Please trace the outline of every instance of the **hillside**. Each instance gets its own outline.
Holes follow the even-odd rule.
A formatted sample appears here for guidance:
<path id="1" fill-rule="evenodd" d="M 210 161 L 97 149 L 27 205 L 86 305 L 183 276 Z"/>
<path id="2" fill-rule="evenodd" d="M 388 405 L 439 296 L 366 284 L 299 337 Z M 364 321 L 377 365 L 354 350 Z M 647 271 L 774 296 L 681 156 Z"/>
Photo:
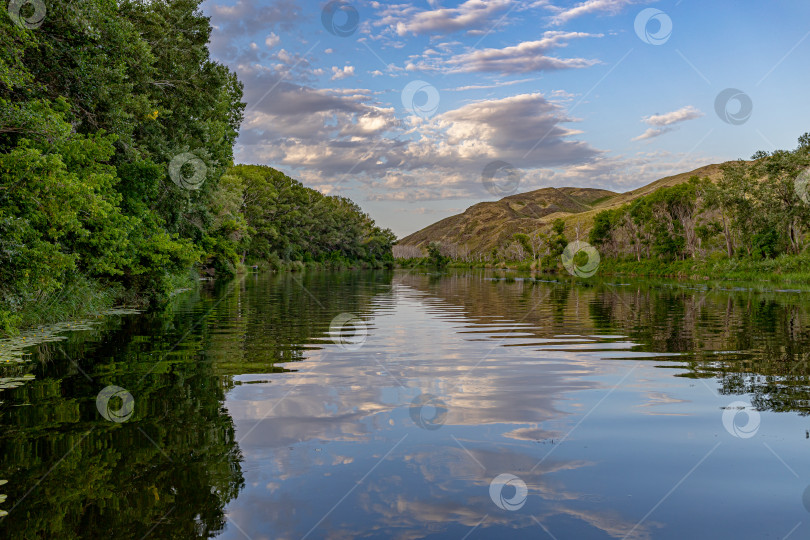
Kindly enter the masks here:
<path id="1" fill-rule="evenodd" d="M 720 164 L 712 164 L 692 171 L 663 178 L 629 192 L 619 193 L 600 189 L 567 187 L 561 188 L 546 188 L 507 197 L 498 201 L 478 203 L 459 214 L 444 219 L 399 240 L 398 245 L 423 247 L 432 242 L 465 246 L 473 253 L 485 253 L 507 242 L 516 232 L 529 233 L 550 227 L 551 222 L 560 217 L 566 221 L 566 233 L 569 238 L 585 238 L 592 225 L 594 215 L 600 211 L 621 206 L 662 188 L 684 183 L 693 176 L 705 177 L 715 180 L 720 176 Z"/>

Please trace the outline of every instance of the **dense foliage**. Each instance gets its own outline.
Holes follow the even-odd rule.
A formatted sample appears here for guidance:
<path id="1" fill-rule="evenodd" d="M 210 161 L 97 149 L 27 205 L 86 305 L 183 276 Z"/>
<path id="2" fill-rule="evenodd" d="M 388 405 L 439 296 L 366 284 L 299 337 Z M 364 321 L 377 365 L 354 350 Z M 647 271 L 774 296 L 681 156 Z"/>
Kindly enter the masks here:
<path id="1" fill-rule="evenodd" d="M 212 27 L 199 8 L 202 0 L 81 0 L 73 2 L 47 2 L 47 15 L 40 26 L 32 29 L 3 13 L 0 17 L 0 238 L 0 331 L 20 321 L 15 314 L 32 305 L 52 305 L 88 283 L 127 291 L 142 302 L 163 299 L 190 277 L 192 268 L 209 267 L 228 274 L 247 259 L 298 260 L 333 258 L 385 259 L 394 236 L 375 227 L 372 221 L 348 200 L 324 197 L 270 169 L 238 168 L 225 175 L 232 163 L 232 149 L 243 116 L 242 85 L 228 68 L 210 59 L 207 45 Z M 171 173 L 170 165 L 177 156 L 189 156 L 192 161 Z M 181 181 L 197 173 L 193 190 Z"/>
<path id="2" fill-rule="evenodd" d="M 716 182 L 694 177 L 687 183 L 659 189 L 620 208 L 603 211 L 596 215 L 589 239 L 605 255 L 618 258 L 631 257 L 638 261 L 651 258 L 673 261 L 717 256 L 771 259 L 782 254 L 799 255 L 806 246 L 806 236 L 810 229 L 810 198 L 807 190 L 810 176 L 810 133 L 799 138 L 799 147 L 792 151 L 758 152 L 752 162 L 738 161 L 723 165 L 721 178 Z"/>
<path id="3" fill-rule="evenodd" d="M 338 266 L 360 261 L 371 267 L 392 263 L 391 246 L 397 239 L 390 230 L 381 228 L 353 202 L 344 197 L 326 196 L 269 167 L 241 165 L 232 168 L 221 178 L 212 208 L 214 212 L 214 228 L 224 247 L 218 251 L 227 254 L 232 264 L 239 260 L 268 261 L 279 267 L 286 261 L 318 262 Z M 228 264 L 228 258 L 220 257 L 222 263 Z"/>

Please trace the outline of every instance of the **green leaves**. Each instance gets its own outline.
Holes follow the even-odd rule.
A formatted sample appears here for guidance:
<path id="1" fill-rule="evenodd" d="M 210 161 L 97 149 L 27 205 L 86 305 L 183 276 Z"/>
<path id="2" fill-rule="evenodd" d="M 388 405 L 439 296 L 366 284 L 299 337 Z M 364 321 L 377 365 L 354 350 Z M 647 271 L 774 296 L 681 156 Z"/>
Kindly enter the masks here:
<path id="1" fill-rule="evenodd" d="M 230 169 L 221 181 L 215 198 L 218 202 L 214 206 L 218 211 L 214 218 L 219 236 L 231 237 L 247 258 L 254 260 L 267 260 L 276 257 L 288 261 L 302 260 L 331 261 L 337 259 L 375 261 L 392 260 L 391 248 L 397 237 L 389 230 L 380 229 L 355 203 L 345 198 L 325 196 L 270 167 L 241 165 Z"/>
<path id="2" fill-rule="evenodd" d="M 156 298 L 167 293 L 172 273 L 185 273 L 202 258 L 200 243 L 210 222 L 209 198 L 224 167 L 230 163 L 233 144 L 241 117 L 241 85 L 225 67 L 209 61 L 206 46 L 211 27 L 198 8 L 199 1 L 143 2 L 135 0 L 81 0 L 50 3 L 45 24 L 35 32 L 22 30 L 0 16 L 0 84 L 0 306 L 7 314 L 61 289 L 76 272 L 93 277 L 117 279 Z M 191 195 L 182 192 L 167 178 L 168 164 L 178 147 L 198 148 L 211 166 L 209 187 Z"/>
<path id="3" fill-rule="evenodd" d="M 233 160 L 232 148 L 243 116 L 242 85 L 228 68 L 211 60 L 207 46 L 212 27 L 200 9 L 201 0 L 146 1 L 142 0 L 78 0 L 49 3 L 47 19 L 35 32 L 17 27 L 7 16 L 0 19 L 0 229 L 0 326 L 10 327 L 21 307 L 59 292 L 75 276 L 119 282 L 141 298 L 160 300 L 169 296 L 179 277 L 198 265 L 213 267 L 219 275 L 231 275 L 246 258 L 257 260 L 345 260 L 390 261 L 394 234 L 381 229 L 349 199 L 325 196 L 268 167 L 237 167 L 226 174 Z M 170 163 L 180 155 L 191 155 L 202 171 L 194 186 L 170 178 Z"/>
<path id="4" fill-rule="evenodd" d="M 661 188 L 623 208 L 601 212 L 596 215 L 590 237 L 592 243 L 612 247 L 616 255 L 628 255 L 634 245 L 637 259 L 641 260 L 643 245 L 649 258 L 653 252 L 665 258 L 680 259 L 718 252 L 730 257 L 743 255 L 757 259 L 772 259 L 782 254 L 798 255 L 806 248 L 806 237 L 810 231 L 810 198 L 804 176 L 810 168 L 810 133 L 799 138 L 799 146 L 793 151 L 756 152 L 753 162 L 738 161 L 722 164 L 720 177 L 714 182 L 694 177 L 685 183 Z"/>

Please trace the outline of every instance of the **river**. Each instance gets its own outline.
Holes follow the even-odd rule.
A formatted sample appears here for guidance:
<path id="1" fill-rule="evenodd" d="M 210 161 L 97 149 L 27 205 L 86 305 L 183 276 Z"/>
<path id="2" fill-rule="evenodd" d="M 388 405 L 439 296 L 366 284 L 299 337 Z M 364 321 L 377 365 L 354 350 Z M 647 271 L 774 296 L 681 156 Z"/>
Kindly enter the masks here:
<path id="1" fill-rule="evenodd" d="M 810 387 L 807 353 L 810 342 L 810 296 L 806 293 L 715 290 L 685 282 L 493 279 L 494 273 L 467 270 L 440 274 L 401 270 L 245 276 L 178 295 L 165 312 L 145 314 L 120 313 L 61 331 L 62 340 L 42 340 L 28 349 L 28 361 L 3 363 L 0 397 L 0 493 L 5 494 L 0 534 L 4 538 L 198 538 L 246 539 L 355 538 L 542 538 L 559 539 L 808 538 L 810 532 Z"/>

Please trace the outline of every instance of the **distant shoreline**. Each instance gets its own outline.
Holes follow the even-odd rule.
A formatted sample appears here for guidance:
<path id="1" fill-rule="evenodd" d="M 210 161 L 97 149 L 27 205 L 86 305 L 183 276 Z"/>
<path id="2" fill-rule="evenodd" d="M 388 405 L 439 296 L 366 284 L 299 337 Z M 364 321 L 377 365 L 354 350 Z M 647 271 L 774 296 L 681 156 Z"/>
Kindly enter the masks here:
<path id="1" fill-rule="evenodd" d="M 720 283 L 741 282 L 751 285 L 760 290 L 770 290 L 774 287 L 787 285 L 810 292 L 810 254 L 784 255 L 772 259 L 758 260 L 744 259 L 694 259 L 667 262 L 653 259 L 646 259 L 641 261 L 629 260 L 602 259 L 593 279 L 609 277 L 625 277 L 635 279 L 669 279 L 687 282 L 708 283 Z M 446 269 L 464 269 L 501 270 L 520 273 L 542 280 L 550 278 L 574 279 L 587 282 L 589 278 L 573 276 L 560 267 L 543 269 L 535 267 L 528 261 L 468 263 L 454 261 L 445 265 Z M 405 260 L 399 259 L 396 268 L 432 268 L 425 260 L 413 259 Z"/>

